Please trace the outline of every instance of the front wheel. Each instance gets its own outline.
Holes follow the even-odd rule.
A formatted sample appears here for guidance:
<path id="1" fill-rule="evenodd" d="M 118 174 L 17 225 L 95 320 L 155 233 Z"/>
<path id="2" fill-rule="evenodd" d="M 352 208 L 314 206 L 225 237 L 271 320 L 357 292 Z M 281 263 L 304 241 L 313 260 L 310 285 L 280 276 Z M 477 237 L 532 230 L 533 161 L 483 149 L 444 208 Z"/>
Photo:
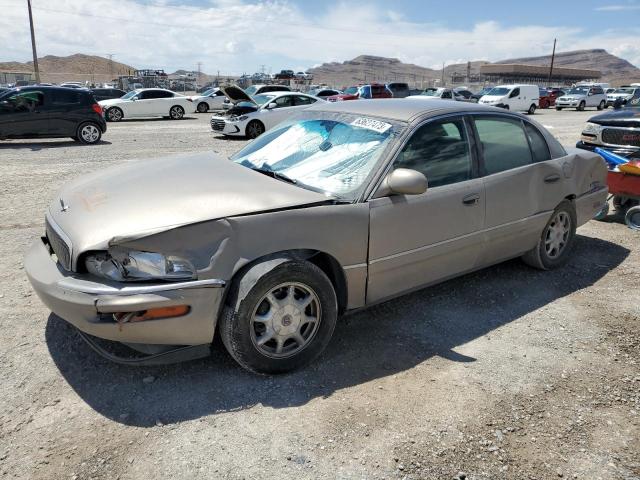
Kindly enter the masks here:
<path id="1" fill-rule="evenodd" d="M 536 106 L 533 104 L 531 104 L 527 112 L 529 115 L 533 115 L 534 114 L 536 110 Z"/>
<path id="2" fill-rule="evenodd" d="M 178 120 L 184 117 L 184 109 L 180 106 L 175 106 L 171 107 L 170 112 L 169 110 L 169 115 L 172 120 Z"/>
<path id="3" fill-rule="evenodd" d="M 583 101 L 581 101 L 578 106 L 577 109 L 579 111 L 584 111 L 585 109 L 586 103 Z"/>
<path id="4" fill-rule="evenodd" d="M 536 246 L 522 257 L 523 261 L 532 267 L 544 270 L 548 270 L 556 268 L 560 266 L 566 262 L 570 253 L 575 238 L 576 224 L 576 217 L 575 210 L 572 203 L 567 199 L 560 203 L 551 216 L 540 237 Z"/>
<path id="5" fill-rule="evenodd" d="M 246 134 L 248 138 L 254 139 L 261 135 L 265 131 L 265 127 L 260 121 L 256 120 L 252 120 L 246 127 Z"/>
<path id="6" fill-rule="evenodd" d="M 206 113 L 209 109 L 209 107 L 207 103 L 205 102 L 200 102 L 197 106 L 197 111 L 200 113 Z"/>
<path id="7" fill-rule="evenodd" d="M 94 144 L 100 141 L 102 133 L 100 129 L 97 125 L 93 123 L 88 122 L 82 124 L 78 127 L 76 135 L 74 138 L 77 141 L 84 144 Z"/>
<path id="8" fill-rule="evenodd" d="M 224 310 L 219 323 L 219 332 L 224 345 L 232 357 L 243 367 L 253 372 L 265 374 L 277 374 L 294 370 L 314 360 L 327 346 L 333 333 L 337 318 L 337 302 L 335 292 L 330 281 L 321 269 L 306 261 L 281 259 L 280 263 L 269 261 L 251 268 L 235 281 L 231 288 L 228 304 Z"/>
<path id="9" fill-rule="evenodd" d="M 121 121 L 123 117 L 123 113 L 121 109 L 117 107 L 111 107 L 113 108 L 109 108 L 106 112 L 106 118 L 108 121 L 115 122 Z"/>
<path id="10" fill-rule="evenodd" d="M 606 103 L 603 99 L 603 101 L 601 101 L 597 107 L 597 110 L 603 110 L 605 107 Z"/>

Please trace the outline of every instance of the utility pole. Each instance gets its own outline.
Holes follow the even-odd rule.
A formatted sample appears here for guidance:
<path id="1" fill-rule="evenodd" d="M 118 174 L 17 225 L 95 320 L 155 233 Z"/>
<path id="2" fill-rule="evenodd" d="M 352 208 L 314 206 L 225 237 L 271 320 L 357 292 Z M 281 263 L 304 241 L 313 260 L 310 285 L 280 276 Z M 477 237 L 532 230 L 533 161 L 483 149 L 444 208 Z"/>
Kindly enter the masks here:
<path id="1" fill-rule="evenodd" d="M 114 69 L 113 58 L 114 54 L 109 53 L 111 54 L 106 54 L 106 55 L 109 60 L 109 80 L 111 83 L 114 79 L 113 77 L 114 75 Z"/>
<path id="2" fill-rule="evenodd" d="M 557 39 L 554 39 L 553 49 L 552 54 L 550 67 L 548 79 L 547 83 L 547 87 L 551 87 L 551 80 L 553 71 L 554 63 L 555 56 L 556 44 Z"/>
<path id="3" fill-rule="evenodd" d="M 443 62 L 442 67 L 441 83 L 441 87 L 444 87 L 445 83 L 445 62 Z"/>
<path id="4" fill-rule="evenodd" d="M 32 49 L 34 68 L 36 79 L 36 83 L 40 83 L 40 74 L 38 64 L 36 46 L 33 19 L 32 13 L 31 0 L 27 0 L 29 17 L 31 37 Z"/>

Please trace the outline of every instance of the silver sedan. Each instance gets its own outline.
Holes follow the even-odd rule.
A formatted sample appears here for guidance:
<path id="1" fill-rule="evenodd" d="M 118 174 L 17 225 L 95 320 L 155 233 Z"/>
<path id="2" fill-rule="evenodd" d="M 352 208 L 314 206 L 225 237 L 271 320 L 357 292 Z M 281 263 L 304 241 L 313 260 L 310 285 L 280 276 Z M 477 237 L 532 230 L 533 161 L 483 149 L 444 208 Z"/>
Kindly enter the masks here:
<path id="1" fill-rule="evenodd" d="M 560 267 L 570 256 L 577 227 L 591 219 L 607 200 L 606 169 L 601 158 L 590 151 L 566 150 L 541 125 L 519 114 L 473 104 L 437 100 L 422 102 L 391 99 L 316 105 L 262 135 L 228 160 L 206 153 L 127 164 L 79 178 L 63 188 L 46 211 L 46 233 L 35 241 L 25 258 L 25 269 L 37 294 L 52 311 L 76 327 L 95 350 L 113 360 L 128 363 L 164 363 L 207 355 L 216 331 L 233 358 L 245 368 L 262 373 L 283 373 L 316 359 L 330 341 L 338 316 L 517 256 L 539 270 Z M 127 345 L 133 353 L 125 356 L 109 349 L 112 341 Z"/>

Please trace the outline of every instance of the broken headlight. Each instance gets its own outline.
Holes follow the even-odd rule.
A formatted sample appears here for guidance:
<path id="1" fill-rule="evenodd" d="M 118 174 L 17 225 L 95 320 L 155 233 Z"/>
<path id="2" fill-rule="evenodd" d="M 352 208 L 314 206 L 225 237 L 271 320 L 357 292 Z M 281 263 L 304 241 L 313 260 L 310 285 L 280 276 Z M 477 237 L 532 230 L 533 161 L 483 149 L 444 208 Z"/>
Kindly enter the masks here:
<path id="1" fill-rule="evenodd" d="M 88 256 L 85 261 L 85 265 L 89 273 L 112 280 L 124 282 L 129 281 L 162 280 L 168 281 L 185 280 L 191 280 L 196 278 L 196 272 L 194 266 L 187 260 L 171 255 L 167 256 L 157 253 L 137 251 L 129 251 L 127 252 L 113 252 L 115 253 L 102 252 Z"/>

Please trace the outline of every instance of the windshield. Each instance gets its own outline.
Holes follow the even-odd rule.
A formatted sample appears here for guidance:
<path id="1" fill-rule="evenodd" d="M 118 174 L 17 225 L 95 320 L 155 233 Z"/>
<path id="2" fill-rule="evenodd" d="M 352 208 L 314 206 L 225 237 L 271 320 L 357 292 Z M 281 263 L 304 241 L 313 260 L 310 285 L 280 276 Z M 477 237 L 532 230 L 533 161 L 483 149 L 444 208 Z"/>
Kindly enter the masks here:
<path id="1" fill-rule="evenodd" d="M 634 89 L 632 88 L 618 88 L 612 93 L 634 94 Z"/>
<path id="2" fill-rule="evenodd" d="M 214 91 L 218 90 L 215 88 L 211 88 L 206 90 L 201 93 L 201 96 L 208 96 L 215 92 Z"/>
<path id="3" fill-rule="evenodd" d="M 569 92 L 569 94 L 582 95 L 587 95 L 589 90 L 589 87 L 575 87 L 577 88 L 572 88 Z"/>
<path id="4" fill-rule="evenodd" d="M 358 87 L 352 86 L 354 87 L 349 87 L 343 92 L 346 94 L 354 95 L 358 93 Z"/>
<path id="5" fill-rule="evenodd" d="M 281 174 L 293 180 L 300 187 L 322 192 L 341 199 L 355 199 L 366 186 L 368 178 L 375 172 L 375 168 L 392 139 L 399 133 L 400 128 L 399 124 L 360 116 L 334 113 L 309 112 L 296 121 L 292 121 L 262 135 L 230 159 L 249 168 L 264 170 Z"/>
<path id="6" fill-rule="evenodd" d="M 125 94 L 125 95 L 120 98 L 124 99 L 129 99 L 136 95 L 139 92 L 135 91 L 131 91 Z"/>
<path id="7" fill-rule="evenodd" d="M 252 96 L 258 90 L 258 86 L 254 85 L 251 86 L 244 90 L 247 95 Z"/>
<path id="8" fill-rule="evenodd" d="M 485 95 L 494 96 L 502 96 L 506 95 L 510 92 L 510 88 L 501 87 L 497 87 L 492 89 Z"/>
<path id="9" fill-rule="evenodd" d="M 253 97 L 253 99 L 258 105 L 262 105 L 268 102 L 276 97 L 276 95 L 261 94 Z"/>

